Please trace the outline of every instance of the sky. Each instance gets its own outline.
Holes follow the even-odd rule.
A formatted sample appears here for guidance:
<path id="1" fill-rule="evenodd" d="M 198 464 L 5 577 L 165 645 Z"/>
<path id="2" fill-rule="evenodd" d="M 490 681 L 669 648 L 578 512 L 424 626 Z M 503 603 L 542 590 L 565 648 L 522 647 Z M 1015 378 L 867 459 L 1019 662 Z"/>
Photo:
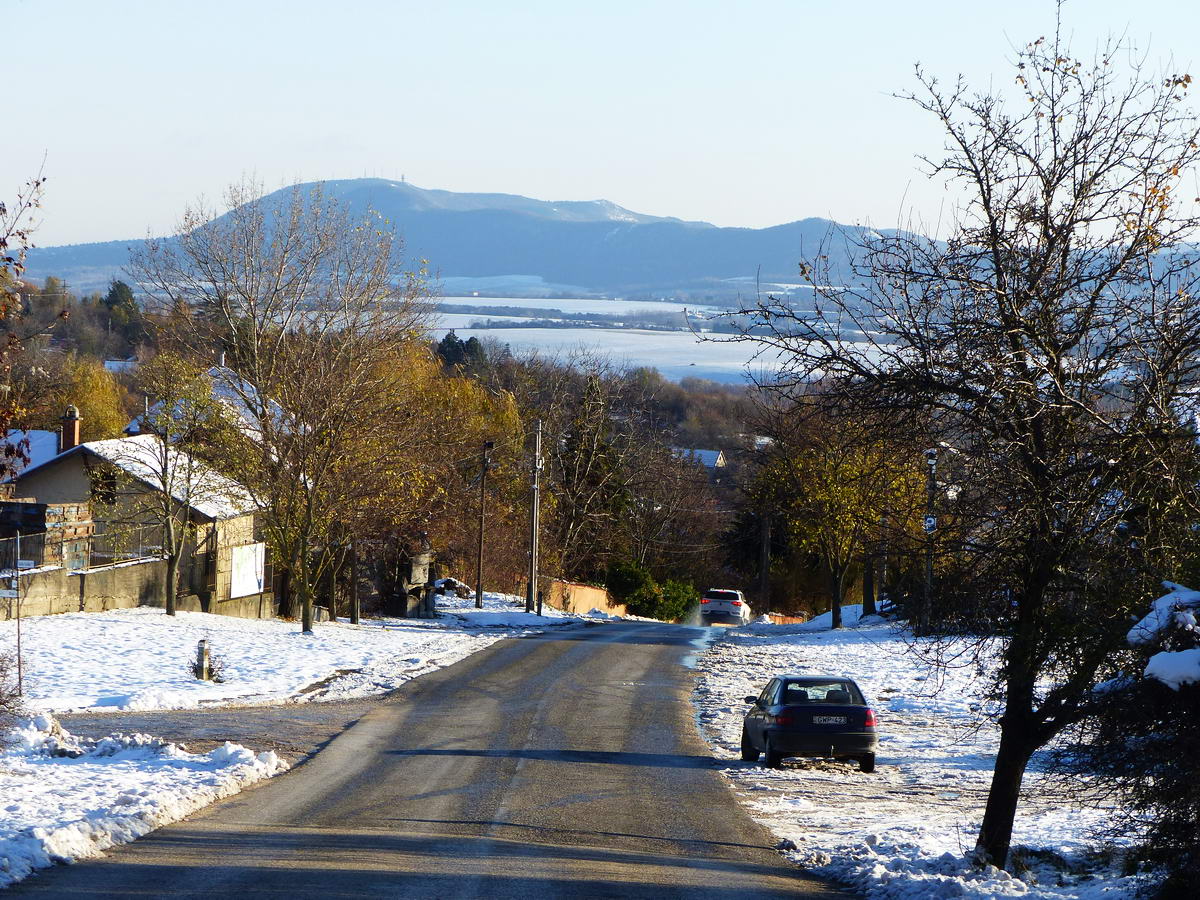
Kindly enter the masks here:
<path id="1" fill-rule="evenodd" d="M 1001 3 L 942 0 L 830 2 L 826 0 L 605 0 L 601 2 L 445 0 L 232 0 L 0 0 L 9 129 L 0 146 L 0 200 L 11 201 L 25 179 L 42 170 L 48 179 L 35 242 L 41 246 L 168 234 L 189 202 L 219 199 L 225 186 L 249 174 L 270 189 L 295 182 L 368 176 L 406 179 L 418 187 L 520 194 L 544 200 L 607 199 L 638 212 L 757 228 L 814 216 L 881 227 L 937 218 L 953 198 L 924 175 L 917 156 L 938 153 L 943 139 L 929 116 L 894 95 L 916 88 L 915 63 L 945 81 L 962 74 L 972 85 L 1011 84 L 1014 48 L 1054 30 L 1053 0 L 1011 0 Z M 1175 0 L 1068 0 L 1063 14 L 1077 54 L 1088 55 L 1105 34 L 1126 34 L 1154 63 L 1191 71 L 1200 7 Z"/>

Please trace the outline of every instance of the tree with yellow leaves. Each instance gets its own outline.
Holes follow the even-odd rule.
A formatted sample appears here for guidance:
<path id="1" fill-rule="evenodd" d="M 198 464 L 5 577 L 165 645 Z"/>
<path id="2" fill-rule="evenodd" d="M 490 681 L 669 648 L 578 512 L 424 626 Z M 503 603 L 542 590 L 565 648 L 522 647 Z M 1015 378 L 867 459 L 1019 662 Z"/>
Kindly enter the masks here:
<path id="1" fill-rule="evenodd" d="M 764 406 L 759 428 L 771 439 L 764 452 L 762 466 L 751 492 L 756 504 L 785 526 L 789 543 L 796 549 L 812 554 L 818 561 L 828 587 L 834 629 L 842 626 L 841 608 L 849 578 L 878 537 L 882 521 L 890 520 L 890 529 L 901 532 L 911 523 L 922 496 L 921 474 L 913 465 L 907 442 L 901 442 L 878 422 L 843 419 L 827 406 L 819 389 L 797 398 L 776 398 L 772 405 Z"/>

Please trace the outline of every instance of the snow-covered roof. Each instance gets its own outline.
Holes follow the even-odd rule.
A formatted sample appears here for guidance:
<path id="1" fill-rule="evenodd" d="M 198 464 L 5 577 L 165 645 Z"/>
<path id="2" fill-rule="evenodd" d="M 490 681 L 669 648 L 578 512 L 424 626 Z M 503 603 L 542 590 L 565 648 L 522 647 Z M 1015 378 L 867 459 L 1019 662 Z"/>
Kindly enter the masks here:
<path id="1" fill-rule="evenodd" d="M 137 359 L 106 359 L 103 363 L 105 370 L 113 374 L 120 374 L 134 371 L 137 367 L 138 363 Z"/>
<path id="2" fill-rule="evenodd" d="M 682 448 L 673 448 L 676 455 L 682 458 L 689 459 L 700 463 L 707 468 L 712 469 L 725 466 L 724 452 L 720 450 L 713 450 Z"/>
<path id="3" fill-rule="evenodd" d="M 25 452 L 30 461 L 26 464 L 17 464 L 14 471 L 18 475 L 51 459 L 58 454 L 59 436 L 58 431 L 40 430 L 8 430 L 5 441 L 12 446 L 24 439 L 28 438 L 28 445 Z"/>
<path id="4" fill-rule="evenodd" d="M 85 453 L 108 462 L 155 490 L 166 490 L 178 501 L 208 519 L 216 520 L 232 518 L 251 512 L 257 507 L 244 488 L 187 452 L 168 447 L 164 458 L 160 437 L 151 433 L 119 438 L 86 442 L 36 467 L 27 468 L 19 477 L 26 477 L 47 464 L 77 453 Z"/>
<path id="5" fill-rule="evenodd" d="M 211 384 L 213 398 L 225 407 L 232 419 L 248 437 L 257 439 L 262 431 L 259 415 L 250 405 L 257 402 L 258 393 L 254 386 L 226 366 L 215 365 L 209 368 L 204 374 Z M 142 422 L 143 416 L 138 415 L 125 428 L 126 434 L 139 434 L 143 429 Z M 273 401 L 267 404 L 278 428 L 283 418 L 281 407 Z M 151 405 L 149 412 L 152 419 L 161 413 L 162 402 Z"/>

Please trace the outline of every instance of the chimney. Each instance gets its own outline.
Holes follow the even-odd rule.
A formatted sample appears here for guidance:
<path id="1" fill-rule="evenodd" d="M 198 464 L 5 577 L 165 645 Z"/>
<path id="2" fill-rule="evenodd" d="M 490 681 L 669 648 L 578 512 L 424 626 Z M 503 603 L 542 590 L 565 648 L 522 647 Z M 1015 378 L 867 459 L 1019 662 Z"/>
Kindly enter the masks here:
<path id="1" fill-rule="evenodd" d="M 73 405 L 68 405 L 61 419 L 61 425 L 59 445 L 59 453 L 63 453 L 81 444 L 81 418 L 78 408 Z"/>

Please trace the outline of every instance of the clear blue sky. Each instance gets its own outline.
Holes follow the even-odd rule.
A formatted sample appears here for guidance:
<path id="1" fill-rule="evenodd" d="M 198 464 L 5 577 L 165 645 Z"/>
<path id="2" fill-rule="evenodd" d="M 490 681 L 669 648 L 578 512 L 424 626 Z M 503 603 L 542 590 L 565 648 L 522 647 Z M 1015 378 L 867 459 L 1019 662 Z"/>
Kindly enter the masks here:
<path id="1" fill-rule="evenodd" d="M 1010 82 L 1011 48 L 1053 30 L 1052 0 L 985 2 L 945 0 L 830 2 L 826 0 L 689 0 L 498 2 L 459 0 L 203 0 L 0 0 L 5 53 L 7 134 L 0 144 L 0 197 L 9 198 L 46 157 L 47 193 L 37 240 L 40 245 L 135 237 L 169 230 L 186 204 L 250 173 L 272 188 L 296 180 L 402 175 L 420 187 L 516 193 L 547 200 L 604 198 L 641 212 L 757 227 L 813 216 L 894 226 L 903 207 L 933 219 L 945 195 L 921 176 L 914 155 L 939 149 L 942 138 L 927 117 L 890 94 L 912 87 L 914 62 L 947 79 L 963 72 L 973 83 Z M 1200 13 L 1180 0 L 1071 0 L 1065 11 L 1077 52 L 1090 52 L 1100 35 L 1125 31 L 1158 63 L 1173 57 L 1176 69 L 1191 71 Z"/>

